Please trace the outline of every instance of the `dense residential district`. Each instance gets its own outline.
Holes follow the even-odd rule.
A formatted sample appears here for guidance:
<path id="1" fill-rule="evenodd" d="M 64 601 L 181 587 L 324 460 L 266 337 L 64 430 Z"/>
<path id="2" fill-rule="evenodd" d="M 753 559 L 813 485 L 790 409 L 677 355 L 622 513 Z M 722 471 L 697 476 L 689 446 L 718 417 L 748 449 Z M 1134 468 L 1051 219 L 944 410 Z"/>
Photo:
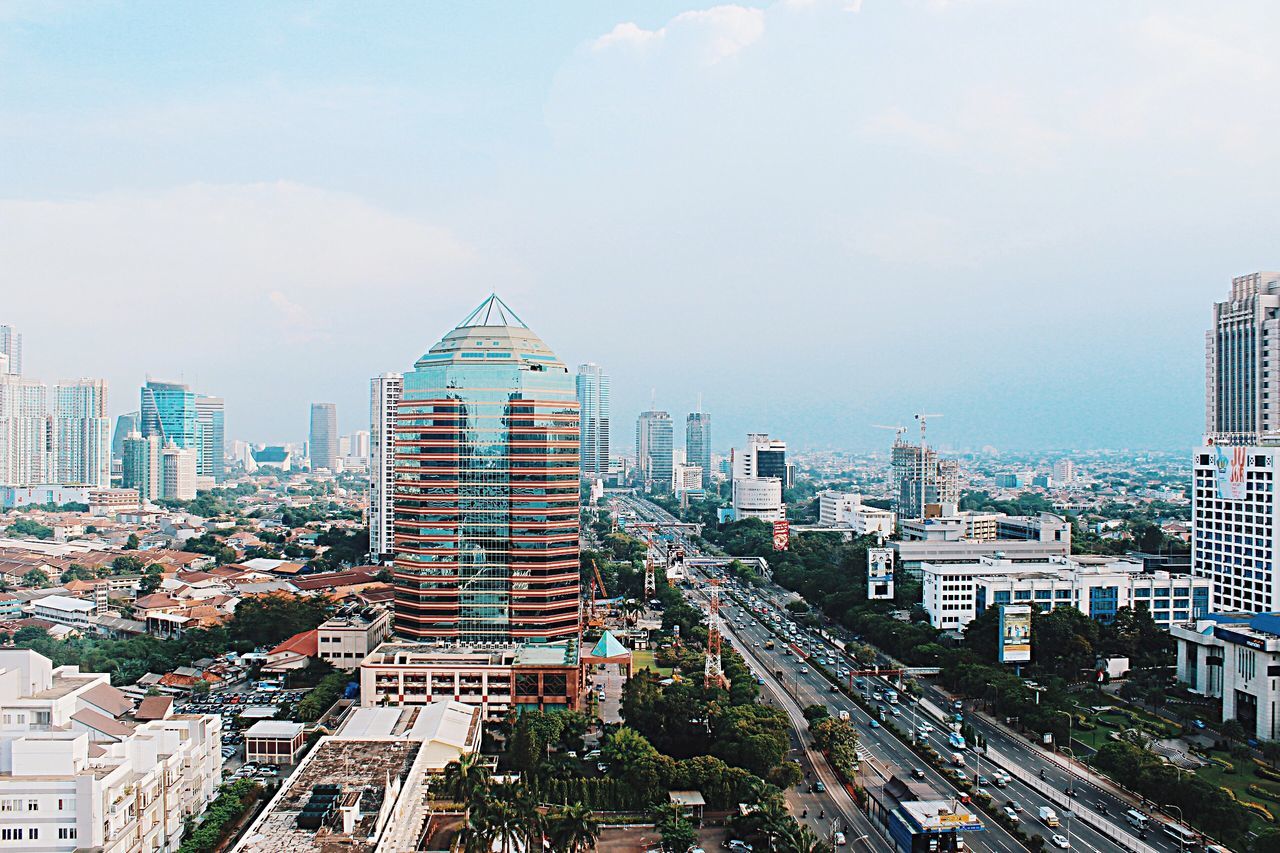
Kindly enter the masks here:
<path id="1" fill-rule="evenodd" d="M 0 326 L 0 850 L 122 853 L 496 851 L 1020 851 L 1280 851 L 1280 587 L 1275 578 L 1280 407 L 1271 405 L 1280 273 L 1257 273 L 1232 280 L 1228 300 L 1214 304 L 1208 349 L 1205 433 L 1199 447 L 1177 454 L 1076 449 L 1052 454 L 947 447 L 945 413 L 905 413 L 873 454 L 796 449 L 766 432 L 713 441 L 711 414 L 687 414 L 682 449 L 669 411 L 642 412 L 623 453 L 610 421 L 610 376 L 596 363 L 571 370 L 503 301 L 492 295 L 412 364 L 371 379 L 369 430 L 340 436 L 334 404 L 314 404 L 306 443 L 266 445 L 227 440 L 223 400 L 176 382 L 147 381 L 134 412 L 109 420 L 106 382 L 89 378 L 49 385 L 29 377 L 18 329 Z"/>

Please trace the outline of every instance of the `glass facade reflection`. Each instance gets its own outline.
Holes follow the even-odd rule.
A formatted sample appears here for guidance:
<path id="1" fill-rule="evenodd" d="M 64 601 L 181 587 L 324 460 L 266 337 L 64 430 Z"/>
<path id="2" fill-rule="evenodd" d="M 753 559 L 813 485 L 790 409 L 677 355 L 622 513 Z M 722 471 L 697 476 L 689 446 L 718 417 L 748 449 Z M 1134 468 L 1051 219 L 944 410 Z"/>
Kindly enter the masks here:
<path id="1" fill-rule="evenodd" d="M 524 641 L 576 636 L 579 616 L 579 417 L 574 380 L 563 363 L 497 297 L 491 297 L 417 362 L 405 376 L 396 418 L 394 508 L 395 525 L 396 629 L 406 636 L 478 642 Z"/>

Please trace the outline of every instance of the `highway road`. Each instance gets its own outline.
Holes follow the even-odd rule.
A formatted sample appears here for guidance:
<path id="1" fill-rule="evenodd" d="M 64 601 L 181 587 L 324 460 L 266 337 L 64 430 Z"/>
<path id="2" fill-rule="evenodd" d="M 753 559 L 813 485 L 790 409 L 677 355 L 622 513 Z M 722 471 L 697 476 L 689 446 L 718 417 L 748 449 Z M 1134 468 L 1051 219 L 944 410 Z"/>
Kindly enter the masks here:
<path id="1" fill-rule="evenodd" d="M 965 771 L 971 779 L 980 774 L 990 777 L 997 766 L 1014 776 L 1005 787 L 985 786 L 998 804 L 1019 803 L 1021 829 L 1044 837 L 1047 849 L 1061 849 L 1052 840 L 1054 834 L 1069 838 L 1070 849 L 1082 851 L 1178 851 L 1178 844 L 1154 829 L 1141 840 L 1122 817 L 1131 805 L 1077 778 L 1033 746 L 972 711 L 971 703 L 965 707 L 965 720 L 985 738 L 990 755 L 983 757 L 967 749 Z M 726 580 L 726 607 L 721 611 L 724 634 L 769 686 L 780 685 L 795 705 L 824 704 L 834 713 L 847 710 L 858 727 L 865 766 L 882 781 L 890 775 L 909 776 L 915 767 L 925 771 L 925 781 L 944 797 L 960 795 L 952 781 L 926 764 L 884 727 L 871 728 L 868 714 L 841 692 L 834 692 L 827 678 L 794 654 L 786 655 L 776 632 L 792 636 L 791 615 L 781 607 L 790 594 L 776 586 L 747 588 Z M 819 633 L 797 628 L 799 642 L 792 646 L 803 655 L 832 660 L 831 671 L 858 665 Z M 984 817 L 987 832 L 966 835 L 971 849 L 1010 852 L 1025 849 L 998 824 Z M 622 500 L 644 520 L 674 521 L 668 513 L 649 502 L 630 497 Z M 933 730 L 927 736 L 932 746 L 943 756 L 953 753 L 941 717 L 932 719 Z M 915 729 L 915 718 L 930 715 L 926 705 L 899 705 L 899 727 Z M 938 710 L 947 709 L 951 699 L 934 686 L 921 681 L 925 699 Z M 1061 826 L 1052 830 L 1037 817 L 1041 806 L 1053 807 L 1061 820 Z M 871 701 L 873 690 L 891 688 L 888 679 L 864 678 L 866 698 Z M 727 596 L 757 596 L 758 610 L 742 609 Z M 677 534 L 677 541 L 691 557 L 699 554 L 685 536 Z M 774 638 L 776 649 L 767 650 L 764 643 Z M 1065 792 L 1070 786 L 1077 793 L 1073 800 Z M 886 705 L 884 713 L 891 716 L 891 706 Z M 1037 776 L 1043 768 L 1044 782 Z M 864 782 L 875 784 L 875 776 Z"/>

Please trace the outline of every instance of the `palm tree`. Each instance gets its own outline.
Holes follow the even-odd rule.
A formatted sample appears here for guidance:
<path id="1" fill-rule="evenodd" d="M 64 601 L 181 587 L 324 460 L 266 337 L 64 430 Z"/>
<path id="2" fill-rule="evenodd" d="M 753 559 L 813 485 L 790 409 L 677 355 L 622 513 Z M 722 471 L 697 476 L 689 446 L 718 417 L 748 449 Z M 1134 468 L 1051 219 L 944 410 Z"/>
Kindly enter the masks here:
<path id="1" fill-rule="evenodd" d="M 470 804 L 466 818 L 454 841 L 454 849 L 460 853 L 487 853 L 491 850 L 495 835 L 489 821 L 489 801 L 481 797 Z"/>
<path id="2" fill-rule="evenodd" d="M 558 808 L 548 815 L 547 826 L 547 834 L 553 849 L 577 853 L 594 849 L 600 830 L 599 821 L 595 819 L 590 808 L 580 803 Z"/>
<path id="3" fill-rule="evenodd" d="M 526 823 L 520 810 L 514 802 L 498 800 L 488 800 L 485 818 L 493 840 L 499 843 L 502 853 L 510 853 L 512 845 L 523 837 Z"/>
<path id="4" fill-rule="evenodd" d="M 478 753 L 460 756 L 458 760 L 450 762 L 445 766 L 440 787 L 446 797 L 470 809 L 470 805 L 486 791 L 489 783 L 489 770 Z"/>

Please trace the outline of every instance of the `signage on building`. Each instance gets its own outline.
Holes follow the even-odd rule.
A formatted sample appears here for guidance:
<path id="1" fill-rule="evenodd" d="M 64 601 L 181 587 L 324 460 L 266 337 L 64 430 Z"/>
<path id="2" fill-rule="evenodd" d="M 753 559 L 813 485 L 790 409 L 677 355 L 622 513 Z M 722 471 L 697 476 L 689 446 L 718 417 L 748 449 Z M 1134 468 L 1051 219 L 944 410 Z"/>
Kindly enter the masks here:
<path id="1" fill-rule="evenodd" d="M 1240 501 L 1246 498 L 1246 472 L 1247 447 L 1235 446 L 1230 447 L 1219 445 L 1215 447 L 1215 480 L 1218 499 Z"/>
<path id="2" fill-rule="evenodd" d="M 1241 633 L 1220 627 L 1215 626 L 1213 634 L 1215 638 L 1264 652 L 1266 647 L 1264 642 L 1261 638 L 1249 636 Z"/>
<path id="3" fill-rule="evenodd" d="M 894 577 L 893 573 L 894 551 L 888 548 L 869 548 L 867 552 L 868 576 L 868 585 L 867 598 L 873 600 L 892 599 L 894 595 Z"/>
<path id="4" fill-rule="evenodd" d="M 773 547 L 775 551 L 786 551 L 789 547 L 789 521 L 782 519 L 773 522 Z"/>
<path id="5" fill-rule="evenodd" d="M 999 662 L 1004 663 L 1022 663 L 1031 661 L 1031 607 L 1027 605 L 1001 605 L 999 623 Z"/>

